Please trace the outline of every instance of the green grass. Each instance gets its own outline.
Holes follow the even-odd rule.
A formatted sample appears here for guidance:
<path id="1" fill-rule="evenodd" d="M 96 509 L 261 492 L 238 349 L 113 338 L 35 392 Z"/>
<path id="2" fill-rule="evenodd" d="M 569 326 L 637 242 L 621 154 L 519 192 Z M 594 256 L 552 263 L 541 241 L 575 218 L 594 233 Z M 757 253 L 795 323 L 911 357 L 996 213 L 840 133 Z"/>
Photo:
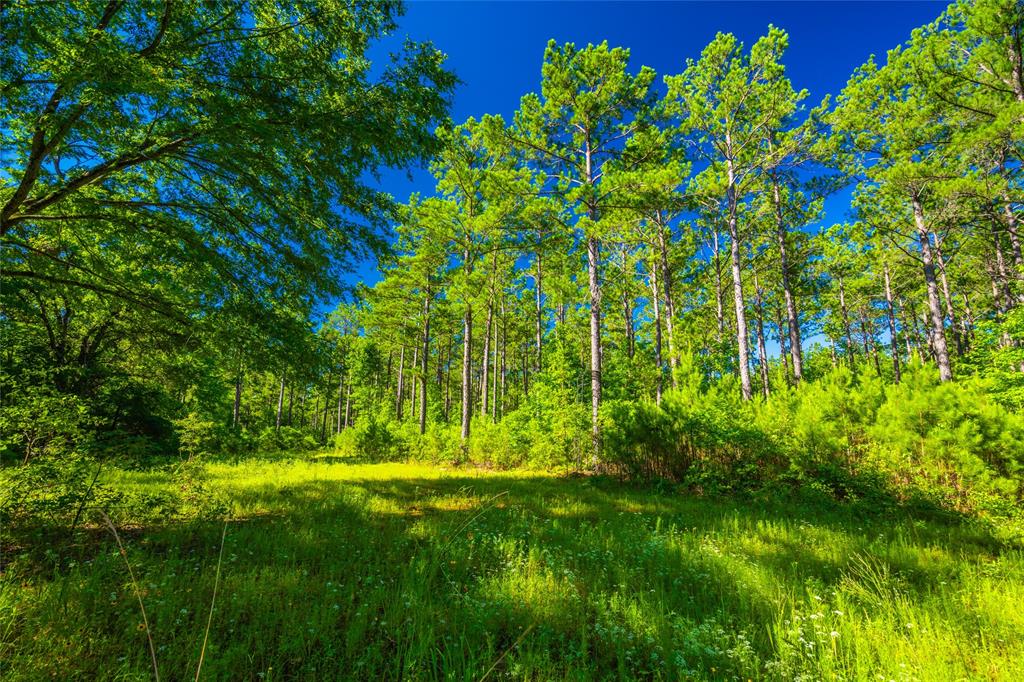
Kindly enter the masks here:
<path id="1" fill-rule="evenodd" d="M 319 460 L 209 464 L 209 487 L 227 502 L 231 516 L 202 678 L 230 680 L 438 679 L 461 680 L 499 679 L 808 679 L 889 680 L 1024 679 L 1024 556 L 976 524 L 896 513 L 874 514 L 822 502 L 719 500 L 658 493 L 596 478 L 562 478 L 534 472 L 503 473 L 402 464 L 359 465 Z M 0 581 L 0 677 L 7 682 L 34 679 L 153 679 L 149 651 L 127 569 L 109 532 L 94 526 L 75 550 L 80 560 L 58 572 L 40 570 L 37 563 L 14 555 Z M 216 520 L 131 526 L 122 517 L 122 536 L 143 596 L 162 680 L 194 679 L 213 591 L 223 523 Z M 156 493 L 170 485 L 168 473 L 118 471 L 107 481 L 116 488 Z"/>

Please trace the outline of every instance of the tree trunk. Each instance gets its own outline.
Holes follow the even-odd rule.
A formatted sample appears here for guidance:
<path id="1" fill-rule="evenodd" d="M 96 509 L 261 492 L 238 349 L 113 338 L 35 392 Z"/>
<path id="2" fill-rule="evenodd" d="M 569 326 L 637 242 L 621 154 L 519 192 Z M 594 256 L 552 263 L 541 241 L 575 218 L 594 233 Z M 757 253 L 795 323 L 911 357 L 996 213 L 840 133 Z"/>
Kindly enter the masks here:
<path id="1" fill-rule="evenodd" d="M 652 260 L 649 281 L 652 293 L 651 300 L 654 317 L 655 365 L 657 373 L 655 390 L 656 394 L 656 404 L 660 405 L 662 399 L 663 387 L 662 331 L 660 297 L 658 275 L 658 264 Z"/>
<path id="2" fill-rule="evenodd" d="M 728 158 L 726 162 L 728 179 L 727 191 L 728 211 L 728 224 L 730 240 L 731 262 L 736 322 L 736 335 L 738 350 L 738 366 L 740 374 L 742 398 L 749 401 L 752 396 L 752 391 L 749 364 L 750 358 L 748 345 L 749 337 L 745 313 L 745 302 L 743 290 L 741 252 L 738 228 L 738 210 L 734 172 L 732 160 Z"/>
<path id="3" fill-rule="evenodd" d="M 324 403 L 322 419 L 320 440 L 322 444 L 326 444 L 326 429 L 330 407 L 329 394 L 332 383 L 332 375 L 330 371 L 328 373 L 326 385 L 324 388 Z"/>
<path id="4" fill-rule="evenodd" d="M 417 416 L 417 395 L 420 378 L 418 375 L 419 361 L 419 348 L 417 345 L 414 349 L 414 354 L 410 372 L 411 376 L 410 403 L 410 416 L 414 421 Z"/>
<path id="5" fill-rule="evenodd" d="M 899 300 L 899 307 L 901 322 L 903 329 L 903 335 L 906 351 L 907 362 L 910 363 L 912 361 L 914 350 L 917 344 L 916 331 L 912 325 L 908 324 L 907 319 L 907 312 L 901 297 Z"/>
<path id="6" fill-rule="evenodd" d="M 236 377 L 232 418 L 232 428 L 238 428 L 239 424 L 242 393 L 242 377 L 240 372 Z"/>
<path id="7" fill-rule="evenodd" d="M 890 335 L 890 344 L 894 374 L 895 383 L 899 383 L 901 379 L 901 371 L 899 358 L 897 329 L 895 312 L 893 302 L 890 273 L 888 263 L 883 263 L 884 283 L 884 290 L 885 296 L 887 317 Z"/>
<path id="8" fill-rule="evenodd" d="M 939 272 L 946 312 L 950 322 L 950 328 L 952 331 L 956 348 L 957 356 L 962 357 L 964 353 L 963 341 L 959 332 L 960 326 L 956 316 L 946 270 L 946 262 L 941 250 L 941 246 L 937 237 L 934 242 L 933 252 Z"/>
<path id="9" fill-rule="evenodd" d="M 671 373 L 671 380 L 673 388 L 677 388 L 676 370 L 678 363 L 678 358 L 675 347 L 674 321 L 675 311 L 672 284 L 672 278 L 668 260 L 668 241 L 660 212 L 657 219 L 661 276 L 658 280 L 659 285 L 664 295 L 665 305 L 665 317 L 667 335 L 669 362 Z"/>
<path id="10" fill-rule="evenodd" d="M 281 376 L 279 393 L 276 411 L 275 426 L 275 432 L 279 433 L 281 425 L 283 409 L 285 388 L 285 377 L 283 373 Z"/>
<path id="11" fill-rule="evenodd" d="M 877 376 L 881 377 L 881 372 L 880 363 L 876 349 L 873 336 L 873 332 L 869 325 L 866 316 L 862 313 L 860 321 L 862 337 L 863 337 L 865 357 L 871 357 L 873 360 Z"/>
<path id="12" fill-rule="evenodd" d="M 345 408 L 344 413 L 344 421 L 343 428 L 348 428 L 351 423 L 351 394 L 352 390 L 351 371 L 349 374 L 349 379 L 346 383 Z"/>
<path id="13" fill-rule="evenodd" d="M 1009 196 L 1004 194 L 1004 216 L 1006 220 L 1006 227 L 1009 238 L 1014 264 L 1018 269 L 1024 268 L 1024 256 L 1022 256 L 1022 251 L 1018 229 L 1018 223 L 1017 218 L 1012 209 Z"/>
<path id="14" fill-rule="evenodd" d="M 788 255 L 786 240 L 787 232 L 783 217 L 781 202 L 781 195 L 777 178 L 773 173 L 772 178 L 776 225 L 776 236 L 780 257 L 780 273 L 786 309 L 790 351 L 794 378 L 798 384 L 802 378 L 802 353 L 799 320 L 794 292 L 790 281 Z"/>
<path id="15" fill-rule="evenodd" d="M 529 383 L 527 355 L 525 347 L 522 356 L 522 370 L 523 392 L 524 396 L 529 397 Z"/>
<path id="16" fill-rule="evenodd" d="M 454 342 L 454 333 L 449 336 L 448 346 L 446 354 L 445 379 L 444 396 L 444 419 L 446 424 L 450 422 L 451 395 L 451 387 L 452 353 Z"/>
<path id="17" fill-rule="evenodd" d="M 848 309 L 845 298 L 845 288 L 843 279 L 840 274 L 837 279 L 839 290 L 839 296 L 841 315 L 848 359 L 851 368 L 855 367 L 855 355 L 854 344 L 852 338 L 851 326 L 849 320 Z"/>
<path id="18" fill-rule="evenodd" d="M 392 368 L 393 360 L 393 350 L 389 350 L 388 358 L 385 375 L 384 390 L 386 391 L 390 384 Z"/>
<path id="19" fill-rule="evenodd" d="M 495 320 L 493 326 L 491 370 L 491 382 L 492 386 L 491 405 L 491 414 L 492 422 L 497 422 L 497 397 L 499 385 L 498 368 L 499 357 L 498 346 L 498 329 L 499 325 L 497 320 Z"/>
<path id="20" fill-rule="evenodd" d="M 717 341 L 720 345 L 723 340 L 725 324 L 724 313 L 724 288 L 720 255 L 719 232 L 716 225 L 713 239 L 714 263 L 716 284 L 715 288 L 716 302 Z"/>
<path id="21" fill-rule="evenodd" d="M 633 311 L 628 291 L 623 287 L 622 298 L 624 318 L 624 324 L 626 348 L 628 357 L 631 361 L 634 357 L 635 349 Z"/>
<path id="22" fill-rule="evenodd" d="M 535 258 L 536 263 L 535 280 L 535 319 L 536 353 L 534 365 L 535 371 L 539 373 L 542 368 L 543 324 L 542 293 L 543 272 L 542 267 L 542 256 L 539 246 Z"/>
<path id="23" fill-rule="evenodd" d="M 461 440 L 464 453 L 470 433 L 471 411 L 472 363 L 471 359 L 472 347 L 472 306 L 467 302 L 464 314 L 462 382 L 461 393 Z"/>
<path id="24" fill-rule="evenodd" d="M 930 234 L 925 221 L 924 211 L 918 196 L 914 193 L 912 200 L 916 228 L 918 233 L 922 256 L 924 274 L 926 283 L 931 326 L 932 345 L 935 353 L 941 381 L 945 382 L 952 380 L 952 375 L 943 322 L 943 318 L 939 300 L 938 289 L 932 252 Z"/>
<path id="25" fill-rule="evenodd" d="M 755 272 L 754 277 L 755 300 L 756 332 L 758 351 L 759 372 L 762 384 L 762 392 L 765 398 L 770 397 L 770 384 L 768 368 L 768 359 L 764 331 L 764 317 L 762 292 Z"/>
<path id="26" fill-rule="evenodd" d="M 486 417 L 488 412 L 489 402 L 489 376 L 492 326 L 493 322 L 493 306 L 490 300 L 488 302 L 486 319 L 483 342 L 483 348 L 481 366 L 481 387 L 480 391 L 481 401 L 481 416 Z"/>
<path id="27" fill-rule="evenodd" d="M 506 358 L 507 334 L 507 327 L 505 301 L 503 297 L 501 304 L 501 334 L 500 357 L 500 400 L 495 400 L 495 407 L 498 418 L 504 417 L 504 413 L 506 392 L 506 377 L 507 373 Z"/>
<path id="28" fill-rule="evenodd" d="M 777 305 L 775 320 L 778 333 L 777 337 L 779 342 L 780 350 L 780 357 L 783 367 L 783 375 L 786 380 L 787 385 L 791 385 L 790 377 L 791 377 L 789 361 L 790 357 L 790 353 L 787 347 L 787 339 L 788 329 L 784 321 L 784 317 L 781 305 Z"/>
<path id="29" fill-rule="evenodd" d="M 588 266 L 588 293 L 590 309 L 590 351 L 592 418 L 593 463 L 596 467 L 600 445 L 599 409 L 601 398 L 602 386 L 601 375 L 602 355 L 600 325 L 600 312 L 601 294 L 598 271 L 599 257 L 599 247 L 598 240 L 594 237 L 588 237 L 587 242 Z"/>
<path id="30" fill-rule="evenodd" d="M 287 418 L 288 426 L 291 427 L 293 426 L 293 415 L 294 393 L 294 383 L 288 387 L 289 389 L 288 409 Z"/>
<path id="31" fill-rule="evenodd" d="M 975 328 L 975 320 L 968 295 L 966 292 L 962 292 L 962 296 L 964 304 L 965 314 L 964 320 L 965 324 L 963 330 L 966 342 L 970 345 L 975 336 L 974 332 Z"/>
<path id="32" fill-rule="evenodd" d="M 396 385 L 395 409 L 396 415 L 396 420 L 400 422 L 403 420 L 404 394 L 404 360 L 405 348 L 403 344 L 400 351 L 400 355 Z"/>
<path id="33" fill-rule="evenodd" d="M 419 415 L 419 434 L 424 436 L 426 425 L 427 395 L 427 378 L 428 374 L 430 305 L 431 293 L 429 285 L 426 290 L 423 308 L 423 326 L 420 357 L 420 388 Z"/>
<path id="34" fill-rule="evenodd" d="M 342 413 L 344 393 L 345 376 L 344 372 L 339 371 L 338 396 L 335 434 L 336 433 L 340 433 L 342 426 Z"/>
<path id="35" fill-rule="evenodd" d="M 998 279 L 998 295 L 994 295 L 996 305 L 999 312 L 1005 313 L 1013 308 L 1013 298 L 1009 275 L 1003 251 L 1001 235 L 997 229 L 993 229 L 993 238 L 995 269 L 996 276 L 993 280 L 994 284 L 993 289 L 995 293 L 996 288 L 995 283 Z"/>

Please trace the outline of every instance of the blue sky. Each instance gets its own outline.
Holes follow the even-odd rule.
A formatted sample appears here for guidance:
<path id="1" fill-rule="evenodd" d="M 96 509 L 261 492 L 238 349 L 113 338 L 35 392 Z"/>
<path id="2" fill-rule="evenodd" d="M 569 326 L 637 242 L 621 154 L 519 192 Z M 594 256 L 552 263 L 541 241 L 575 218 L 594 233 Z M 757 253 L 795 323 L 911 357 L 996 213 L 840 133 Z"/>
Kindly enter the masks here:
<path id="1" fill-rule="evenodd" d="M 607 40 L 610 45 L 630 48 L 632 67 L 651 66 L 660 76 L 682 72 L 687 58 L 696 58 L 717 32 L 732 32 L 749 46 L 766 32 L 769 23 L 788 31 L 791 44 L 784 63 L 796 89 L 809 89 L 807 104 L 814 106 L 827 94 L 837 95 L 855 69 L 873 53 L 882 59 L 887 51 L 907 39 L 913 29 L 933 20 L 945 8 L 945 2 L 830 2 L 826 1 L 754 2 L 512 2 L 450 2 L 415 0 L 409 2 L 396 34 L 373 50 L 378 55 L 408 37 L 418 41 L 430 40 L 448 56 L 448 64 L 463 81 L 454 98 L 452 116 L 456 122 L 486 114 L 501 114 L 509 120 L 523 94 L 539 89 L 543 51 L 549 39 L 581 45 Z M 410 181 L 407 171 L 386 172 L 380 188 L 404 202 L 414 190 L 428 195 L 434 186 L 428 171 L 413 169 Z M 826 204 L 825 224 L 842 221 L 850 199 L 848 191 L 832 197 Z M 372 282 L 377 280 L 375 264 L 367 262 L 354 273 L 354 279 Z"/>

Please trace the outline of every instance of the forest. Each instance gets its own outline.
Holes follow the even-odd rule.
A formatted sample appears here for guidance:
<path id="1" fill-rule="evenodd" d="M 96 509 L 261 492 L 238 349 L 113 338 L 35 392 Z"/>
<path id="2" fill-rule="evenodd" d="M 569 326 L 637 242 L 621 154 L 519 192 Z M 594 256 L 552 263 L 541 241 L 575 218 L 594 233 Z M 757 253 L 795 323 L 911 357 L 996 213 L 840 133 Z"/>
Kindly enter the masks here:
<path id="1" fill-rule="evenodd" d="M 389 0 L 92 0 L 74 3 L 0 1 L 1 182 L 0 187 L 0 675 L 7 679 L 770 679 L 1015 680 L 1024 676 L 1024 52 L 1024 4 L 1019 0 L 958 0 L 883 55 L 867 55 L 840 92 L 814 95 L 787 75 L 788 32 L 770 24 L 753 43 L 722 31 L 671 74 L 635 64 L 628 44 L 548 42 L 533 91 L 523 92 L 513 116 L 450 117 L 463 83 L 434 44 L 407 40 L 383 57 L 376 45 L 400 29 L 404 6 Z M 396 198 L 381 188 L 382 173 L 427 167 L 434 189 Z"/>

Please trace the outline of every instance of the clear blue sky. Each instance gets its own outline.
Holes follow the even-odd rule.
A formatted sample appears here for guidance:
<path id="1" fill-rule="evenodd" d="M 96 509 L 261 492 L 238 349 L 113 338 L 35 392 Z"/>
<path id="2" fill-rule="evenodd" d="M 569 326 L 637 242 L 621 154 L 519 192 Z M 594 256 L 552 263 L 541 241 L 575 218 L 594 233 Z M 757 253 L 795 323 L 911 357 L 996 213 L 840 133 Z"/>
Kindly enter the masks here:
<path id="1" fill-rule="evenodd" d="M 838 94 L 854 70 L 873 53 L 883 59 L 886 52 L 908 38 L 913 29 L 933 20 L 947 5 L 943 2 L 831 2 L 827 1 L 753 2 L 443 2 L 412 0 L 396 34 L 373 51 L 378 57 L 407 36 L 417 41 L 428 40 L 448 55 L 448 64 L 463 81 L 454 97 L 452 117 L 457 122 L 495 112 L 509 119 L 524 93 L 539 90 L 543 51 L 549 39 L 581 45 L 607 40 L 610 45 L 630 48 L 632 67 L 651 66 L 660 76 L 682 72 L 687 58 L 696 58 L 717 32 L 733 32 L 748 46 L 764 34 L 770 23 L 788 31 L 791 45 L 784 62 L 796 89 L 809 89 L 808 105 L 814 106 L 827 94 Z M 434 186 L 427 170 L 413 170 L 385 173 L 381 187 L 403 202 L 413 190 L 429 194 Z M 849 193 L 841 193 L 827 202 L 825 224 L 842 221 L 849 201 Z M 354 274 L 354 280 L 376 281 L 376 265 L 368 262 Z"/>

